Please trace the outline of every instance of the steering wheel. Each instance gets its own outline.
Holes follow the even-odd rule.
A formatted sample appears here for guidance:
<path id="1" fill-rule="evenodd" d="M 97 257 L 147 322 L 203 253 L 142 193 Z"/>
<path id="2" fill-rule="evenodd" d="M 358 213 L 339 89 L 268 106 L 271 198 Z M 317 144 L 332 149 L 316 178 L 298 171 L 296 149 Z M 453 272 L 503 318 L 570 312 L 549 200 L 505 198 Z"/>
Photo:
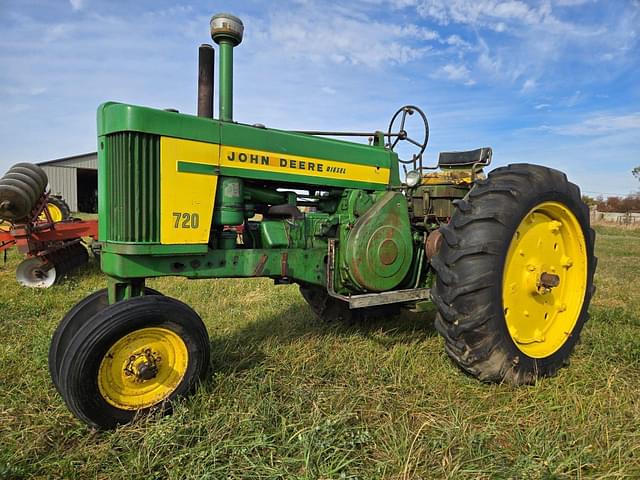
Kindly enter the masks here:
<path id="1" fill-rule="evenodd" d="M 412 105 L 405 105 L 398 110 L 393 116 L 389 125 L 387 136 L 389 148 L 393 151 L 400 141 L 406 141 L 414 145 L 419 149 L 418 153 L 414 154 L 411 160 L 406 160 L 398 159 L 402 164 L 412 164 L 422 155 L 426 148 L 429 137 L 429 127 L 426 115 L 420 108 Z M 412 115 L 417 112 L 422 119 L 424 127 L 424 138 L 422 142 L 417 141 L 409 136 L 405 128 L 405 122 L 407 115 Z M 399 117 L 400 123 L 398 133 L 392 133 L 394 124 Z M 395 137 L 392 143 L 392 137 Z"/>

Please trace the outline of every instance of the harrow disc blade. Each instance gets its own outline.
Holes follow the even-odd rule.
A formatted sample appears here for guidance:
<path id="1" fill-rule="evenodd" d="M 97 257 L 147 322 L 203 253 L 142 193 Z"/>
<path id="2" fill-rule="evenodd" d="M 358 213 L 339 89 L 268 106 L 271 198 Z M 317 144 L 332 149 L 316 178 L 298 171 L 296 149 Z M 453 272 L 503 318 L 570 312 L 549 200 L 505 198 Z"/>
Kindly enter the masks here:
<path id="1" fill-rule="evenodd" d="M 33 202 L 31 201 L 30 194 L 23 189 L 12 185 L 0 182 L 0 219 L 11 220 L 9 221 L 18 220 L 26 217 L 33 207 Z"/>
<path id="2" fill-rule="evenodd" d="M 12 176 L 16 174 L 9 173 L 0 179 L 0 185 L 8 185 L 13 186 L 19 189 L 27 195 L 33 208 L 39 196 L 35 190 L 27 183 L 20 179 L 17 179 Z"/>
<path id="3" fill-rule="evenodd" d="M 40 198 L 44 193 L 45 189 L 41 188 L 39 179 L 34 178 L 33 176 L 23 172 L 15 170 L 11 170 L 6 173 L 3 179 L 12 179 L 21 181 L 29 186 L 33 192 L 36 200 Z"/>
<path id="4" fill-rule="evenodd" d="M 25 287 L 36 288 L 47 288 L 51 286 L 55 283 L 57 276 L 56 269 L 54 265 L 39 258 L 29 258 L 19 264 L 16 271 L 16 277 L 18 282 Z"/>
<path id="5" fill-rule="evenodd" d="M 14 165 L 9 169 L 9 172 L 18 172 L 23 173 L 29 176 L 38 182 L 38 185 L 40 186 L 41 192 L 45 190 L 48 183 L 48 178 L 45 172 L 42 168 L 37 165 L 25 162 L 21 162 Z"/>

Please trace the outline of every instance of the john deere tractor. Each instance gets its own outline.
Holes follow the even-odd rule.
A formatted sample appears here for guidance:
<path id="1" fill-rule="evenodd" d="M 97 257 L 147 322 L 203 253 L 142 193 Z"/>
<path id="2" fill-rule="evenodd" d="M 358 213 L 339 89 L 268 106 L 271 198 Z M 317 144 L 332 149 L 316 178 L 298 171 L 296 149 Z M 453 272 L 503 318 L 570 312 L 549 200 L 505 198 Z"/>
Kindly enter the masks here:
<path id="1" fill-rule="evenodd" d="M 438 310 L 435 325 L 444 338 L 446 352 L 461 369 L 482 381 L 528 384 L 565 366 L 587 318 L 595 268 L 594 235 L 579 189 L 557 170 L 531 164 L 514 164 L 485 173 L 493 155 L 491 148 L 441 154 L 432 170 L 422 162 L 430 131 L 425 114 L 415 106 L 400 107 L 385 132 L 291 132 L 233 121 L 233 51 L 242 41 L 244 26 L 239 19 L 226 13 L 211 18 L 211 35 L 219 51 L 219 118 L 213 119 L 213 47 L 200 46 L 198 116 L 111 102 L 98 108 L 99 203 L 99 238 L 102 245 L 101 267 L 107 278 L 107 287 L 81 300 L 63 319 L 53 336 L 49 357 L 51 378 L 71 411 L 90 426 L 108 429 L 149 411 L 167 411 L 176 397 L 188 395 L 208 371 L 210 342 L 204 324 L 194 309 L 145 286 L 145 278 L 180 276 L 192 279 L 210 278 L 269 277 L 277 284 L 297 284 L 310 309 L 323 320 L 360 320 L 390 315 L 401 306 L 421 311 L 433 303 Z M 359 135 L 369 136 L 369 142 L 357 143 L 332 138 Z M 397 152 L 400 145 L 416 147 L 412 155 L 401 160 Z M 409 120 L 420 120 L 418 133 L 407 130 Z"/>

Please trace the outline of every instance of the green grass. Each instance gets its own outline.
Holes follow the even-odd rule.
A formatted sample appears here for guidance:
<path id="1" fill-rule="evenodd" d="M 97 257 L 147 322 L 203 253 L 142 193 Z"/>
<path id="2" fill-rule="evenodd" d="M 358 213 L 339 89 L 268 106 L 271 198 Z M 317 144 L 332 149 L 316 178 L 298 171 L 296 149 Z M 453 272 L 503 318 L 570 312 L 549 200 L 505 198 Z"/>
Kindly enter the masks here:
<path id="1" fill-rule="evenodd" d="M 431 317 L 406 314 L 396 320 L 361 327 L 327 326 L 317 324 L 294 286 L 274 286 L 267 280 L 205 280 L 161 279 L 149 285 L 192 305 L 208 326 L 212 344 L 212 375 L 194 397 L 180 403 L 171 417 L 145 419 L 112 432 L 97 433 L 84 426 L 69 414 L 49 379 L 47 367 L 48 341 L 59 319 L 77 301 L 103 285 L 103 279 L 94 263 L 47 291 L 22 290 L 13 279 L 19 256 L 13 251 L 7 264 L 0 268 L 0 478 L 40 477 L 45 478 L 326 478 L 640 478 L 640 233 L 606 228 L 598 235 L 597 252 L 600 259 L 596 280 L 598 290 L 591 309 L 592 316 L 568 368 L 534 386 L 518 388 L 502 385 L 484 385 L 462 374 L 444 355 L 442 340 L 434 333 Z"/>

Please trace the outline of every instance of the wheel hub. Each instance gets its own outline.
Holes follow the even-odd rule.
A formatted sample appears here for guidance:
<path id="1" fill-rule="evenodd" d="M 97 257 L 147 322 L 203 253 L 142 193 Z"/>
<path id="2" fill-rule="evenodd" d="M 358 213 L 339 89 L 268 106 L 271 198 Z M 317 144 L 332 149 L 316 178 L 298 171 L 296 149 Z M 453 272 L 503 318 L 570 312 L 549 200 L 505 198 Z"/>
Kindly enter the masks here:
<path id="1" fill-rule="evenodd" d="M 560 282 L 560 277 L 555 274 L 546 272 L 542 272 L 539 278 L 537 285 L 537 289 L 538 293 L 542 295 L 550 293 L 553 288 L 559 286 Z"/>
<path id="2" fill-rule="evenodd" d="M 103 398 L 112 405 L 123 410 L 137 410 L 150 407 L 168 399 L 181 382 L 187 370 L 188 362 L 188 351 L 186 345 L 179 335 L 165 328 L 149 327 L 132 332 L 119 339 L 107 352 L 100 365 L 98 375 L 98 385 Z"/>
<path id="3" fill-rule="evenodd" d="M 533 208 L 522 220 L 515 232 L 506 257 L 503 276 L 503 306 L 505 319 L 509 333 L 515 344 L 523 353 L 535 358 L 544 358 L 554 353 L 565 343 L 578 319 L 584 298 L 587 278 L 586 244 L 579 222 L 567 207 L 557 202 L 544 202 Z"/>
<path id="4" fill-rule="evenodd" d="M 161 358 L 159 355 L 153 353 L 150 348 L 146 348 L 144 351 L 130 356 L 128 361 L 124 369 L 124 374 L 130 377 L 134 377 L 135 381 L 141 382 L 153 379 L 157 376 L 159 369 L 159 365 Z"/>

